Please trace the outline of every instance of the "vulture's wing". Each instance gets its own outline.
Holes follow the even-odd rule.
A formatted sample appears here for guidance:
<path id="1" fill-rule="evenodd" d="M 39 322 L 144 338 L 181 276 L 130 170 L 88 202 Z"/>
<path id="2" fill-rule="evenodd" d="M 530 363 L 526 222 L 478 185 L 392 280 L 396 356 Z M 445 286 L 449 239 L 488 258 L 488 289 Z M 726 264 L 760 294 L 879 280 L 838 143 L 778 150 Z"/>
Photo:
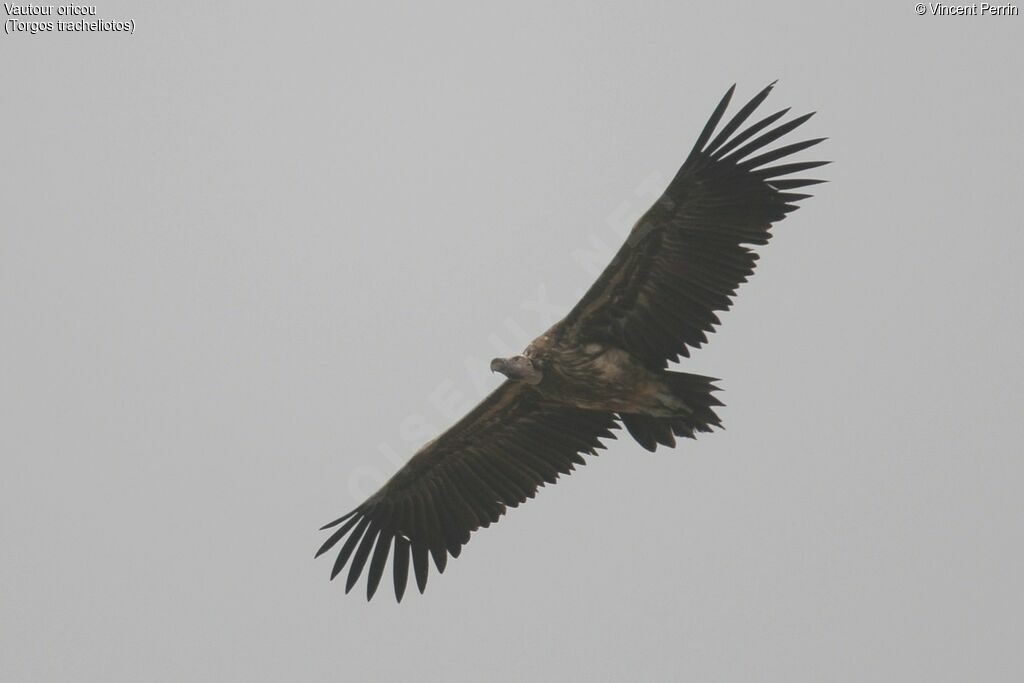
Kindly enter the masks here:
<path id="1" fill-rule="evenodd" d="M 752 273 L 758 256 L 745 245 L 763 245 L 769 240 L 772 223 L 781 219 L 809 195 L 790 192 L 823 180 L 782 178 L 829 163 L 820 161 L 774 164 L 823 140 L 813 139 L 768 149 L 770 145 L 805 122 L 811 113 L 773 127 L 789 110 L 782 110 L 739 130 L 770 92 L 774 83 L 757 94 L 712 138 L 736 87 L 730 88 L 714 111 L 685 162 L 660 199 L 640 219 L 606 269 L 560 325 L 557 333 L 583 342 L 598 341 L 613 344 L 634 354 L 653 368 L 662 368 L 702 344 L 719 321 L 714 312 L 728 309 L 736 289 Z"/>
<path id="2" fill-rule="evenodd" d="M 369 558 L 367 593 L 368 600 L 376 590 L 393 546 L 393 574 L 396 597 L 400 601 L 405 591 L 411 558 L 419 590 L 423 592 L 428 578 L 428 551 L 440 573 L 445 569 L 448 554 L 456 558 L 474 530 L 497 521 L 507 510 L 534 496 L 538 487 L 585 463 L 581 455 L 603 447 L 599 439 L 613 436 L 611 430 L 617 426 L 612 414 L 587 411 L 545 403 L 538 393 L 524 384 L 506 381 L 445 433 L 422 448 L 393 478 L 359 507 L 322 529 L 339 526 L 316 553 L 319 557 L 347 537 L 333 566 L 332 579 L 351 561 L 346 583 L 346 593 L 354 586 Z"/>

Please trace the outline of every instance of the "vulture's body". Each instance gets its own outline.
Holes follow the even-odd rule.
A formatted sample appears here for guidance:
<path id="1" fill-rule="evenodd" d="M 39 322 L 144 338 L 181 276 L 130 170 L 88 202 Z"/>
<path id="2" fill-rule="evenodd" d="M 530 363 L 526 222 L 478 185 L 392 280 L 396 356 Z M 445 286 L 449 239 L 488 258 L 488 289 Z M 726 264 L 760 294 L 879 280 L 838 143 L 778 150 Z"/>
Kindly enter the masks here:
<path id="1" fill-rule="evenodd" d="M 752 273 L 757 256 L 748 246 L 766 244 L 771 225 L 796 208 L 796 202 L 809 196 L 789 191 L 822 181 L 782 177 L 820 166 L 822 161 L 771 164 L 822 141 L 808 140 L 765 151 L 766 147 L 810 118 L 809 114 L 771 128 L 788 110 L 780 111 L 739 130 L 773 87 L 768 85 L 746 105 L 712 138 L 733 93 L 732 87 L 715 110 L 681 169 L 653 207 L 641 218 L 604 272 L 565 318 L 535 340 L 519 356 L 491 361 L 491 370 L 506 374 L 507 380 L 450 429 L 422 448 L 376 493 L 350 513 L 323 528 L 337 527 L 317 553 L 317 557 L 345 539 L 334 564 L 332 579 L 351 561 L 345 591 L 352 588 L 369 560 L 367 597 L 374 595 L 393 547 L 393 578 L 397 599 L 403 597 L 411 562 L 420 591 L 425 588 L 430 556 L 439 572 L 444 570 L 448 555 L 457 557 L 472 531 L 497 521 L 506 511 L 533 496 L 538 487 L 584 463 L 583 454 L 594 454 L 621 422 L 636 441 L 649 450 L 720 426 L 712 378 L 669 370 L 667 365 L 702 344 L 719 321 L 714 312 L 728 309 L 737 287 Z"/>

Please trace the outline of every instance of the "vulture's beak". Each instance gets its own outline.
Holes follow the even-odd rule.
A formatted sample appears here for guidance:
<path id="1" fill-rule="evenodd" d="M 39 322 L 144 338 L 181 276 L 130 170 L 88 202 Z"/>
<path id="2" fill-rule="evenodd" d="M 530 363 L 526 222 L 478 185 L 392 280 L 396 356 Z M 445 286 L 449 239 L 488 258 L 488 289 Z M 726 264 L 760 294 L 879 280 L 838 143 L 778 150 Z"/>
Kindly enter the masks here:
<path id="1" fill-rule="evenodd" d="M 504 373 L 507 363 L 506 359 L 502 358 L 494 358 L 490 364 L 490 368 L 492 372 L 500 372 Z"/>

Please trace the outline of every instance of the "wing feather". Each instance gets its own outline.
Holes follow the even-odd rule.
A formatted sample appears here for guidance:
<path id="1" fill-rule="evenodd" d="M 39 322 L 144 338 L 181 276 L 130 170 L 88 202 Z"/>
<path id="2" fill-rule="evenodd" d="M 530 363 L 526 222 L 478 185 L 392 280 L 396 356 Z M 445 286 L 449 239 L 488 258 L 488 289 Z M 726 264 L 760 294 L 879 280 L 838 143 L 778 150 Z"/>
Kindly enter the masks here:
<path id="1" fill-rule="evenodd" d="M 772 226 L 810 195 L 785 191 L 823 182 L 816 179 L 775 180 L 780 176 L 802 172 L 828 163 L 819 161 L 774 164 L 819 144 L 824 138 L 803 140 L 776 147 L 770 147 L 810 119 L 813 112 L 777 124 L 790 110 L 784 109 L 742 128 L 775 84 L 766 87 L 738 111 L 712 139 L 733 93 L 732 87 L 717 106 L 689 156 L 659 200 L 640 219 L 606 269 L 554 332 L 577 343 L 596 341 L 617 346 L 637 356 L 652 369 L 659 369 L 705 343 L 720 321 L 715 312 L 728 310 L 739 285 L 751 277 L 758 257 L 750 247 L 768 243 Z"/>
<path id="2" fill-rule="evenodd" d="M 421 543 L 412 543 L 412 555 L 414 567 L 418 590 L 423 593 L 427 584 L 429 571 L 429 567 L 427 551 L 427 546 Z"/>
<path id="3" fill-rule="evenodd" d="M 397 602 L 401 602 L 403 596 L 406 588 L 408 576 L 410 553 L 410 544 L 403 536 L 395 536 L 394 541 L 394 549 L 393 572 L 394 588 Z"/>
<path id="4" fill-rule="evenodd" d="M 370 564 L 367 583 L 367 600 L 371 599 L 378 588 L 386 563 L 388 554 L 390 550 L 393 534 L 389 532 L 381 532 L 376 544 Z"/>
<path id="5" fill-rule="evenodd" d="M 508 509 L 534 496 L 539 486 L 553 482 L 584 462 L 580 453 L 590 453 L 603 446 L 599 439 L 614 437 L 615 416 L 546 403 L 532 388 L 507 381 L 441 437 L 421 449 L 394 477 L 364 503 L 324 529 L 340 524 L 316 553 L 318 557 L 346 539 L 332 569 L 332 580 L 349 564 L 345 590 L 350 592 L 368 563 L 367 598 L 372 598 L 383 575 L 391 547 L 396 599 L 401 600 L 408 577 L 410 556 L 419 591 L 425 590 L 429 572 L 428 557 L 432 557 L 438 573 L 446 569 L 448 557 L 458 557 L 474 530 L 496 523 Z"/>

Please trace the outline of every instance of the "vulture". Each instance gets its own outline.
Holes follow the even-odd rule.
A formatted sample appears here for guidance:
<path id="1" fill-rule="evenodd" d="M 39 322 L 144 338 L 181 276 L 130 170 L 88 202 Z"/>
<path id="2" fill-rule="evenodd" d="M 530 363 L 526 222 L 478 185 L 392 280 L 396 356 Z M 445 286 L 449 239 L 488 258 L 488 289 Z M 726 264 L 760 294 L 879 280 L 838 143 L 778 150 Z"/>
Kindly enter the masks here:
<path id="1" fill-rule="evenodd" d="M 390 556 L 395 595 L 400 603 L 406 589 L 411 565 L 419 591 L 425 590 L 431 561 L 443 573 L 449 555 L 457 558 L 473 531 L 496 522 L 507 512 L 535 495 L 539 487 L 585 463 L 584 455 L 594 455 L 621 425 L 643 448 L 674 447 L 676 437 L 691 438 L 720 426 L 714 378 L 667 369 L 669 365 L 702 345 L 719 322 L 716 312 L 728 310 L 737 289 L 753 272 L 758 256 L 751 248 L 768 243 L 771 227 L 811 195 L 793 191 L 825 181 L 794 176 L 829 162 L 791 160 L 791 156 L 818 144 L 823 138 L 774 145 L 809 119 L 814 112 L 783 122 L 787 108 L 746 124 L 772 90 L 774 82 L 755 95 L 719 128 L 736 87 L 731 86 L 717 105 L 677 174 L 654 205 L 639 219 L 607 267 L 567 315 L 514 356 L 491 360 L 490 368 L 508 379 L 448 430 L 422 447 L 387 483 L 355 509 L 321 528 L 332 531 L 315 556 L 338 549 L 331 573 L 332 580 L 348 565 L 345 593 L 351 590 L 367 566 L 366 599 L 375 595 Z"/>

